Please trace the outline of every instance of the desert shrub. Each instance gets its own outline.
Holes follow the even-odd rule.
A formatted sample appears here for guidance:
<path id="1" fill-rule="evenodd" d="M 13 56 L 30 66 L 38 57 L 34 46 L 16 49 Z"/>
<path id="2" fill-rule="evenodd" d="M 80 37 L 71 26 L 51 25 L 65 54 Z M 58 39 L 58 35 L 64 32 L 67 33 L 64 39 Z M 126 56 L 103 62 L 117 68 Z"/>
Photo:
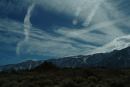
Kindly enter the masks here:
<path id="1" fill-rule="evenodd" d="M 5 83 L 1 86 L 4 87 L 18 87 L 18 83 L 15 81 L 7 81 L 7 83 Z"/>
<path id="2" fill-rule="evenodd" d="M 81 83 L 85 82 L 85 78 L 81 77 L 76 77 L 72 79 L 74 80 L 73 81 L 78 84 L 82 84 Z"/>
<path id="3" fill-rule="evenodd" d="M 111 82 L 111 87 L 125 87 L 125 84 L 124 84 L 120 82 L 113 82 L 112 84 Z"/>
<path id="4" fill-rule="evenodd" d="M 83 72 L 86 77 L 93 76 L 95 75 L 93 71 L 88 69 L 85 69 Z"/>
<path id="5" fill-rule="evenodd" d="M 103 83 L 99 83 L 94 87 L 110 87 L 110 85 L 108 83 L 104 82 Z"/>
<path id="6" fill-rule="evenodd" d="M 54 84 L 55 83 L 51 80 L 48 79 L 44 80 L 40 80 L 35 83 L 37 84 L 41 87 L 49 86 L 53 86 Z"/>
<path id="7" fill-rule="evenodd" d="M 29 82 L 29 81 L 23 80 L 21 83 L 18 84 L 20 86 L 16 86 L 16 87 L 41 87 L 37 84 L 35 82 Z M 14 86 L 15 87 L 15 86 Z"/>
<path id="8" fill-rule="evenodd" d="M 3 87 L 1 86 L 5 83 L 0 82 L 0 87 Z"/>
<path id="9" fill-rule="evenodd" d="M 94 82 L 90 82 L 92 83 L 87 84 L 87 87 L 96 87 L 96 84 Z M 85 86 L 84 85 L 84 87 L 85 87 Z"/>
<path id="10" fill-rule="evenodd" d="M 87 80 L 89 84 L 89 82 L 97 83 L 99 80 L 97 77 L 94 76 L 89 76 Z"/>
<path id="11" fill-rule="evenodd" d="M 60 87 L 79 87 L 78 84 L 73 81 L 69 79 L 65 79 L 67 80 L 63 80 L 60 85 Z"/>
<path id="12" fill-rule="evenodd" d="M 29 72 L 27 71 L 17 74 L 19 73 L 7 73 L 3 74 L 3 72 L 0 76 L 0 87 L 130 87 L 130 74 L 128 74 L 126 73 L 125 77 L 123 76 L 119 76 L 115 74 L 114 75 L 104 70 L 105 71 L 95 70 L 93 73 L 92 70 L 87 69 L 86 71 L 81 69 L 71 69 L 66 68 L 68 69 L 61 69 L 48 71 L 48 70 L 43 72 L 39 71 L 33 71 Z M 45 65 L 44 67 L 47 66 L 49 65 Z M 90 73 L 90 75 L 87 74 Z"/>
<path id="13" fill-rule="evenodd" d="M 3 84 L 6 84 L 6 80 L 1 78 L 0 81 L 0 87 L 2 87 Z"/>

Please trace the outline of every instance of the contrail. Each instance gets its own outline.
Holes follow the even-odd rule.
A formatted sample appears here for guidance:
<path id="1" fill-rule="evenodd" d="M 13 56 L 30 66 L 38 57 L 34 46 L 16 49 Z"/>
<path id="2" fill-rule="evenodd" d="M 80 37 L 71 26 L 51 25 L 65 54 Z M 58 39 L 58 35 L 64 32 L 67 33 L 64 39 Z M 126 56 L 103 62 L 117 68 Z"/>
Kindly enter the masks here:
<path id="1" fill-rule="evenodd" d="M 91 23 L 91 22 L 97 11 L 99 7 L 103 1 L 104 0 L 98 0 L 100 1 L 94 3 L 97 4 L 95 6 L 92 10 L 88 16 L 86 22 L 82 25 L 87 26 Z"/>
<path id="2" fill-rule="evenodd" d="M 23 41 L 20 41 L 17 45 L 16 51 L 17 55 L 20 55 L 21 46 L 30 39 L 29 38 L 30 29 L 32 25 L 30 20 L 31 16 L 31 14 L 35 6 L 33 3 L 32 5 L 30 5 L 27 11 L 27 14 L 25 15 L 24 22 L 24 33 L 25 37 Z"/>
<path id="3" fill-rule="evenodd" d="M 77 19 L 79 16 L 82 10 L 80 6 L 77 8 L 77 10 L 75 14 L 76 18 L 72 21 L 73 25 L 77 25 L 78 21 L 78 19 Z"/>
<path id="4" fill-rule="evenodd" d="M 27 13 L 24 20 L 24 28 L 25 36 L 25 40 L 28 41 L 29 40 L 29 36 L 30 28 L 32 25 L 30 21 L 32 10 L 33 12 L 34 4 L 32 4 L 28 9 Z"/>

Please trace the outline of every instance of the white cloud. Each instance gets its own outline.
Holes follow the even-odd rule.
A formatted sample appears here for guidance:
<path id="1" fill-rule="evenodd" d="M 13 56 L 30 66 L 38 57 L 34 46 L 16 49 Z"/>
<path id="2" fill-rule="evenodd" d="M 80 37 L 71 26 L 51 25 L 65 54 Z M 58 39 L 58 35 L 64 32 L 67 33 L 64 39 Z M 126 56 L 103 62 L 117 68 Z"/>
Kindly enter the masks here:
<path id="1" fill-rule="evenodd" d="M 24 32 L 25 36 L 24 40 L 21 40 L 17 45 L 16 51 L 17 55 L 19 55 L 21 50 L 21 46 L 26 42 L 28 42 L 30 35 L 30 29 L 32 25 L 30 20 L 32 12 L 35 6 L 35 4 L 31 4 L 33 5 L 30 5 L 25 16 L 24 21 Z"/>
<path id="2" fill-rule="evenodd" d="M 21 49 L 21 53 L 24 54 L 31 54 L 46 55 L 45 53 L 49 53 L 54 55 L 57 56 L 64 56 L 71 55 L 82 54 L 89 50 L 95 47 L 91 46 L 88 46 L 80 44 L 80 43 L 65 37 L 64 36 L 58 37 L 53 36 L 48 34 L 41 29 L 36 29 L 38 28 L 31 27 L 30 34 L 30 39 L 27 41 L 22 43 L 22 45 L 20 45 Z M 25 38 L 20 38 L 16 36 L 17 35 L 21 35 L 19 36 L 23 35 L 24 37 L 24 33 L 23 28 L 24 24 L 18 23 L 16 22 L 15 24 L 15 21 L 9 20 L 8 21 L 4 19 L 5 20 L 1 20 L 1 25 L 0 27 L 6 27 L 4 28 L 0 28 L 0 31 L 6 31 L 4 32 L 15 33 L 15 34 L 16 35 L 12 34 L 10 38 L 1 36 L 2 37 L 0 37 L 2 42 L 6 43 L 10 43 L 10 45 L 13 43 L 18 43 L 21 39 L 21 41 Z M 72 44 L 76 44 L 78 47 L 73 46 Z M 80 49 L 83 48 L 85 49 Z M 83 52 L 84 50 L 85 52 Z M 8 22 L 9 21 L 11 22 Z"/>
<path id="3" fill-rule="evenodd" d="M 104 52 L 110 51 L 114 49 L 121 49 L 121 47 L 125 47 L 129 45 L 129 40 L 125 41 L 124 40 L 130 38 L 123 32 L 122 31 L 122 27 L 121 29 L 120 25 L 130 27 L 129 24 L 129 20 L 130 22 L 129 16 L 125 14 L 121 11 L 117 9 L 118 4 L 113 4 L 113 2 L 112 1 L 108 2 L 108 0 L 98 1 L 100 0 L 51 0 L 51 4 L 49 0 L 34 0 L 33 4 L 34 3 L 42 5 L 46 10 L 51 10 L 65 14 L 74 16 L 78 18 L 84 19 L 86 21 L 83 23 L 87 23 L 87 21 L 91 21 L 90 25 L 85 27 L 81 29 L 70 29 L 63 27 L 59 28 L 55 31 L 51 30 L 60 36 L 51 35 L 44 31 L 44 29 L 40 29 L 30 26 L 29 40 L 23 43 L 21 47 L 22 53 L 44 55 L 48 53 L 52 54 L 52 56 L 67 56 L 71 55 L 88 54 L 92 52 Z M 12 20 L 6 19 L 0 19 L 0 31 L 4 31 L 13 32 L 20 35 L 24 36 L 24 24 L 16 22 Z M 25 38 L 13 37 L 16 35 L 12 35 L 10 38 L 4 37 L 0 35 L 0 40 L 4 42 L 14 43 L 24 39 Z M 92 31 L 97 31 L 103 33 L 103 34 L 96 33 L 92 33 Z M 78 21 L 77 19 L 74 19 L 73 22 L 76 25 Z M 100 45 L 104 48 L 98 48 Z M 27 26 L 31 24 L 31 23 L 27 24 Z M 118 45 L 119 41 L 121 44 Z M 122 40 L 120 42 L 119 38 L 120 39 Z M 113 41 L 110 43 L 108 42 Z M 97 46 L 95 45 L 99 45 L 99 46 Z M 115 45 L 117 45 L 119 46 L 115 46 Z M 82 42 L 87 42 L 85 43 Z"/>
<path id="4" fill-rule="evenodd" d="M 130 46 L 130 35 L 125 35 L 127 36 L 122 36 L 115 39 L 109 43 L 100 48 L 98 48 L 92 52 L 92 54 L 97 53 L 101 53 L 110 52 L 114 50 L 120 50 L 125 48 L 129 46 Z"/>

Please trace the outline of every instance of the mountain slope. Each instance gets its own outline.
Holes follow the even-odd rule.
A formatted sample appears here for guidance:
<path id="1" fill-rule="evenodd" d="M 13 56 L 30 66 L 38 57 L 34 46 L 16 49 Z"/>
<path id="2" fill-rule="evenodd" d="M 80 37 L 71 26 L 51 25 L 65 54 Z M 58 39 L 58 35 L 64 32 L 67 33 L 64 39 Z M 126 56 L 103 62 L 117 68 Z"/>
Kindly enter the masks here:
<path id="1" fill-rule="evenodd" d="M 130 47 L 129 47 L 127 48 L 126 48 L 122 50 L 114 50 L 113 52 L 107 53 L 101 53 L 92 55 L 84 56 L 77 56 L 67 57 L 59 59 L 56 59 L 48 60 L 48 62 L 52 62 L 53 63 L 60 67 L 97 67 L 112 68 L 129 68 L 130 66 Z"/>
<path id="2" fill-rule="evenodd" d="M 22 70 L 26 70 L 24 69 L 28 70 L 32 69 L 36 67 L 42 63 L 42 61 L 37 61 L 29 60 L 21 63 L 15 64 L 11 64 L 3 66 L 0 66 L 0 71 L 13 70 L 17 70 L 15 71 Z"/>
<path id="3" fill-rule="evenodd" d="M 90 67 L 90 68 L 94 67 L 99 68 L 113 68 L 117 69 L 122 68 L 129 68 L 130 66 L 130 47 L 120 50 L 114 50 L 113 52 L 107 53 L 100 53 L 92 55 L 83 55 L 75 56 L 67 57 L 56 59 L 52 59 L 46 60 L 46 62 L 50 62 L 54 64 L 59 67 L 64 68 L 62 67 L 76 68 L 74 67 L 86 68 Z M 29 69 L 27 70 L 33 69 L 39 67 L 38 70 L 43 69 L 41 68 L 45 68 L 47 69 L 46 67 L 42 67 L 47 64 L 45 63 L 44 65 L 43 61 L 36 61 L 28 60 L 30 61 L 26 61 L 18 64 L 12 64 L 4 66 L 0 66 L 0 71 L 3 71 L 15 69 L 16 71 L 18 70 L 22 70 Z"/>

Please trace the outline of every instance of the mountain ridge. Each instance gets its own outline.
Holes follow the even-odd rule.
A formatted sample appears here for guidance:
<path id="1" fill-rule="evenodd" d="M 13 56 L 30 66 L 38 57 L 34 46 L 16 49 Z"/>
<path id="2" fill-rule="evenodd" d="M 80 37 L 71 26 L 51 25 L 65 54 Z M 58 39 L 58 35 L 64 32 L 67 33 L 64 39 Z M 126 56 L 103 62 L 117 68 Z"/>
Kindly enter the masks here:
<path id="1" fill-rule="evenodd" d="M 126 47 L 128 48 L 125 48 L 121 50 L 115 50 L 111 52 L 107 53 L 99 53 L 91 55 L 82 55 L 66 57 L 56 59 L 52 59 L 41 61 L 37 61 L 29 60 L 16 64 L 11 64 L 3 66 L 0 66 L 0 71 L 4 71 L 13 69 L 17 71 L 18 70 L 30 70 L 38 67 L 42 68 L 43 62 L 49 62 L 56 65 L 57 66 L 61 68 L 110 68 L 117 69 L 124 68 L 122 69 L 126 68 L 130 68 L 130 47 Z"/>
<path id="2" fill-rule="evenodd" d="M 83 56 L 84 55 L 77 56 L 67 57 L 60 59 L 52 59 L 47 61 L 50 62 L 51 62 L 55 64 L 60 67 L 98 67 L 102 68 L 100 67 L 109 68 L 129 68 L 130 66 L 130 47 L 126 47 L 128 48 L 125 48 L 121 50 L 115 50 L 111 52 L 107 53 L 99 53 L 91 55 Z"/>
<path id="3" fill-rule="evenodd" d="M 44 61 L 38 61 L 30 60 L 26 60 L 28 61 L 24 61 L 20 63 L 14 64 L 10 64 L 2 66 L 0 66 L 0 71 L 8 71 L 13 70 L 17 71 L 22 70 L 30 70 L 36 67 L 42 63 Z"/>

